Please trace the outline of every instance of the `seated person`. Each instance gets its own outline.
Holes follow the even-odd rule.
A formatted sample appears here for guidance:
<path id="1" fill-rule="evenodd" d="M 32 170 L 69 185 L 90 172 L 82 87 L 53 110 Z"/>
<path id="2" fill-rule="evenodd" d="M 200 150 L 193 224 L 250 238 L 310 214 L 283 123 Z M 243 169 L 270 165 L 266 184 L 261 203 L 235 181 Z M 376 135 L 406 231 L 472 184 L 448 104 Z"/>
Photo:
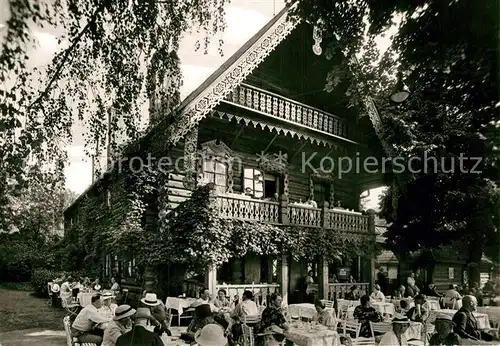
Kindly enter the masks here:
<path id="1" fill-rule="evenodd" d="M 274 326 L 281 328 L 284 332 L 290 328 L 286 320 L 282 311 L 282 297 L 276 293 L 272 293 L 270 299 L 269 306 L 263 310 L 262 317 L 260 327 L 260 331 L 264 334 L 269 327 Z M 282 342 L 284 339 L 284 335 L 277 334 L 273 334 L 272 337 L 278 342 Z"/>
<path id="2" fill-rule="evenodd" d="M 114 295 L 117 296 L 120 294 L 121 290 L 121 288 L 119 284 L 115 278 L 116 277 L 112 277 L 111 280 L 111 285 L 112 283 L 110 290 L 113 291 Z"/>
<path id="3" fill-rule="evenodd" d="M 149 308 L 152 316 L 151 324 L 155 326 L 154 331 L 157 334 L 161 336 L 164 332 L 171 337 L 171 333 L 168 327 L 170 317 L 165 306 L 161 300 L 157 298 L 156 294 L 150 292 L 145 294 L 144 298 L 140 299 L 143 306 Z"/>
<path id="4" fill-rule="evenodd" d="M 418 294 L 420 295 L 415 296 L 414 300 L 415 306 L 409 309 L 409 310 L 406 314 L 406 315 L 411 321 L 418 322 L 422 322 L 426 321 L 429 316 L 430 309 L 429 308 L 427 303 L 426 302 L 426 298 L 424 295 Z"/>
<path id="5" fill-rule="evenodd" d="M 402 285 L 394 292 L 393 297 L 393 298 L 397 298 L 402 299 L 400 298 L 405 298 L 406 289 L 404 285 Z"/>
<path id="6" fill-rule="evenodd" d="M 204 304 L 209 304 L 212 312 L 216 312 L 220 309 L 215 306 L 215 299 L 211 299 L 210 291 L 206 288 L 202 288 L 199 293 L 200 296 L 195 303 L 195 305 Z"/>
<path id="7" fill-rule="evenodd" d="M 400 313 L 404 315 L 406 315 L 408 312 L 410 310 L 408 301 L 403 299 L 403 300 L 400 301 L 399 304 L 400 307 L 399 312 Z"/>
<path id="8" fill-rule="evenodd" d="M 253 299 L 253 294 L 250 290 L 243 291 L 243 300 L 235 308 L 231 316 L 232 319 L 238 322 L 243 322 L 244 315 L 250 316 L 259 315 L 259 311 L 257 306 Z"/>
<path id="9" fill-rule="evenodd" d="M 259 315 L 259 311 L 257 306 L 253 300 L 253 294 L 250 290 L 243 291 L 243 298 L 242 302 L 237 305 L 233 311 L 230 316 L 233 321 L 231 326 L 232 336 L 237 340 L 242 334 L 242 330 L 241 325 L 244 321 L 244 316 L 252 316 Z M 253 327 L 250 323 L 249 325 Z"/>
<path id="10" fill-rule="evenodd" d="M 404 346 L 408 345 L 408 341 L 405 335 L 406 330 L 410 327 L 410 320 L 406 316 L 396 315 L 392 321 L 392 330 L 384 334 L 378 346 Z"/>
<path id="11" fill-rule="evenodd" d="M 224 329 L 220 326 L 216 324 L 208 324 L 195 334 L 195 342 L 200 346 L 224 346 L 228 345 L 228 340 L 224 334 Z"/>
<path id="12" fill-rule="evenodd" d="M 453 317 L 452 321 L 456 324 L 455 332 L 462 338 L 465 339 L 477 340 L 492 341 L 493 339 L 492 335 L 488 334 L 483 331 L 479 330 L 477 325 L 477 321 L 473 314 L 477 307 L 477 299 L 473 296 L 468 295 L 463 298 L 463 304 L 462 308 L 457 311 Z"/>
<path id="13" fill-rule="evenodd" d="M 139 346 L 162 346 L 165 344 L 163 342 L 157 334 L 149 330 L 151 319 L 152 318 L 150 310 L 147 308 L 138 308 L 135 317 L 135 324 L 133 329 L 118 337 L 116 344 L 116 346 L 130 346 L 134 345 Z"/>
<path id="14" fill-rule="evenodd" d="M 115 297 L 109 292 L 107 292 L 102 294 L 101 298 L 103 303 L 102 307 L 98 310 L 102 315 L 109 318 L 113 318 L 115 315 L 115 311 L 118 305 L 113 302 Z"/>
<path id="15" fill-rule="evenodd" d="M 71 327 L 72 336 L 77 338 L 78 342 L 83 343 L 93 343 L 100 345 L 103 339 L 104 330 L 96 328 L 99 324 L 111 321 L 111 318 L 105 317 L 97 311 L 102 307 L 102 301 L 100 295 L 95 295 L 91 297 L 91 303 L 82 309 L 75 319 Z"/>
<path id="16" fill-rule="evenodd" d="M 110 323 L 106 327 L 103 338 L 102 346 L 114 346 L 119 336 L 120 336 L 132 329 L 132 323 L 131 318 L 137 311 L 128 305 L 120 305 L 116 310 L 116 315 Z"/>
<path id="17" fill-rule="evenodd" d="M 426 291 L 426 295 L 430 297 L 439 297 L 443 296 L 441 294 L 437 292 L 436 287 L 437 286 L 433 283 L 429 283 Z"/>
<path id="18" fill-rule="evenodd" d="M 181 333 L 181 339 L 189 343 L 194 341 L 195 334 L 208 324 L 217 324 L 213 317 L 212 312 L 208 304 L 201 304 L 195 307 L 194 316 L 185 333 Z"/>
<path id="19" fill-rule="evenodd" d="M 222 289 L 218 291 L 218 293 L 217 297 L 214 301 L 214 304 L 217 308 L 222 309 L 229 308 L 230 306 L 230 302 L 228 298 L 227 300 L 227 294 L 225 290 Z"/>
<path id="20" fill-rule="evenodd" d="M 361 324 L 360 335 L 362 337 L 371 337 L 371 329 L 370 322 L 378 322 L 382 321 L 382 317 L 379 312 L 376 311 L 371 305 L 369 295 L 364 295 L 366 296 L 361 297 L 360 302 L 362 304 L 356 307 L 353 314 L 354 318 L 358 320 Z"/>
<path id="21" fill-rule="evenodd" d="M 372 293 L 370 296 L 371 299 L 376 302 L 385 302 L 385 296 L 381 291 L 380 285 L 376 284 Z"/>
<path id="22" fill-rule="evenodd" d="M 429 342 L 429 346 L 436 346 L 447 345 L 445 346 L 459 345 L 461 344 L 461 340 L 460 336 L 453 331 L 454 327 L 456 326 L 451 317 L 445 314 L 438 314 L 434 322 L 436 333 L 431 338 Z"/>
<path id="23" fill-rule="evenodd" d="M 350 289 L 350 293 L 349 291 L 346 295 L 346 300 L 356 300 L 360 299 L 360 294 L 359 289 L 357 285 L 353 285 Z"/>
<path id="24" fill-rule="evenodd" d="M 312 320 L 328 327 L 332 329 L 335 329 L 337 323 L 331 311 L 326 310 L 325 305 L 319 300 L 315 301 L 315 306 L 317 313 L 313 316 Z"/>

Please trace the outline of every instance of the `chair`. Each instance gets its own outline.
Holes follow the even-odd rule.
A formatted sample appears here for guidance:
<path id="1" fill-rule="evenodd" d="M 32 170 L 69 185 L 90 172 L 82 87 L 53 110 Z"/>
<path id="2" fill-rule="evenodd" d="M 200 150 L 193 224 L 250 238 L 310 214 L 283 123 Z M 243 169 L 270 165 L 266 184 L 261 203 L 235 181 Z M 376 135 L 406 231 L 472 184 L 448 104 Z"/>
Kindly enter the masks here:
<path id="1" fill-rule="evenodd" d="M 261 315 L 244 315 L 243 318 L 243 324 L 248 325 L 254 325 L 261 322 Z"/>
<path id="2" fill-rule="evenodd" d="M 443 304 L 445 308 L 450 309 L 457 309 L 458 307 L 457 301 L 455 298 L 451 298 L 445 297 L 443 299 Z"/>
<path id="3" fill-rule="evenodd" d="M 334 306 L 334 302 L 329 300 L 321 300 L 321 301 L 325 306 L 327 308 L 333 308 Z"/>
<path id="4" fill-rule="evenodd" d="M 391 323 L 383 322 L 373 323 L 375 322 L 370 322 L 370 326 L 372 331 L 372 334 L 378 333 L 379 334 L 384 334 L 392 330 L 392 325 Z M 375 336 L 375 339 L 378 344 L 383 335 L 378 335 L 380 336 Z"/>
<path id="5" fill-rule="evenodd" d="M 61 299 L 61 303 L 63 308 L 71 315 L 77 315 L 77 312 L 80 307 L 80 305 L 71 298 L 70 297 L 71 301 L 69 301 L 66 299 Z"/>
<path id="6" fill-rule="evenodd" d="M 254 339 L 253 328 L 249 326 L 244 323 L 243 325 L 242 323 L 242 338 L 241 340 L 243 344 L 243 346 L 254 346 L 255 341 Z"/>
<path id="7" fill-rule="evenodd" d="M 65 332 L 67 344 L 67 346 L 97 346 L 97 344 L 91 343 L 79 343 L 77 339 L 78 338 L 72 337 L 70 325 L 70 316 L 68 315 L 63 318 L 63 324 Z"/>
<path id="8" fill-rule="evenodd" d="M 343 336 L 351 339 L 351 346 L 371 345 L 375 345 L 375 338 L 372 330 L 371 332 L 372 336 L 368 338 L 362 337 L 359 336 L 361 327 L 361 323 L 360 322 L 353 320 L 348 321 L 343 321 Z M 348 332 L 355 334 L 355 338 L 353 339 Z"/>

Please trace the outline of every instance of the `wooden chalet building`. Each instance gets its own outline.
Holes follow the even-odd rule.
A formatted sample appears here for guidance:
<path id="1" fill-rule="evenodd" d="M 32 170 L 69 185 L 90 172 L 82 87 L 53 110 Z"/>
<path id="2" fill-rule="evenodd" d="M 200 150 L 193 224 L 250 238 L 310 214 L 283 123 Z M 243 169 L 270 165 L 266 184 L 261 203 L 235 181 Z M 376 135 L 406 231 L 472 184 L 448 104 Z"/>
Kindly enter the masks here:
<path id="1" fill-rule="evenodd" d="M 349 97 L 345 95 L 349 81 L 343 81 L 330 93 L 324 91 L 326 74 L 345 57 L 340 52 L 329 60 L 316 49 L 320 43 L 313 27 L 307 23 L 293 23 L 287 19 L 285 8 L 184 100 L 177 109 L 178 116 L 165 133 L 165 138 L 173 147 L 166 155 L 173 159 L 184 158 L 186 173 L 170 174 L 167 184 L 170 210 L 174 210 L 189 197 L 198 182 L 215 183 L 218 211 L 222 217 L 256 221 L 278 225 L 295 225 L 339 230 L 353 239 L 367 238 L 375 240 L 374 216 L 359 213 L 360 194 L 364 191 L 384 184 L 382 174 L 369 174 L 352 170 L 339 175 L 337 171 L 329 172 L 331 161 L 344 157 L 363 159 L 368 156 L 383 157 L 383 149 L 377 136 L 373 117 L 363 116 L 361 110 L 348 107 Z M 374 258 L 341 258 L 336 265 L 329 265 L 320 258 L 313 263 L 293 261 L 287 253 L 280 258 L 250 255 L 232 260 L 221 268 L 207 271 L 205 284 L 213 291 L 222 287 L 240 292 L 246 288 L 259 288 L 267 292 L 279 290 L 286 301 L 294 300 L 302 279 L 310 269 L 314 271 L 320 296 L 328 297 L 334 292 L 346 292 L 352 284 L 347 282 L 350 274 L 366 292 L 373 281 Z M 89 198 L 99 199 L 109 208 L 119 209 L 120 195 L 113 190 L 119 183 L 113 180 L 100 179 L 83 194 Z M 127 277 L 133 277 L 134 267 L 133 260 L 122 263 L 118 257 L 106 255 L 102 273 L 105 281 L 113 272 L 120 271 L 126 283 Z M 70 230 L 77 222 L 80 198 L 65 211 L 66 227 Z M 214 158 L 198 166 L 196 159 L 200 153 L 208 152 Z M 328 279 L 333 271 L 342 283 L 329 283 Z M 315 200 L 315 205 L 304 206 L 307 200 Z M 311 167 L 320 168 L 323 163 L 324 170 L 314 171 Z M 232 165 L 227 164 L 227 157 L 232 159 Z"/>

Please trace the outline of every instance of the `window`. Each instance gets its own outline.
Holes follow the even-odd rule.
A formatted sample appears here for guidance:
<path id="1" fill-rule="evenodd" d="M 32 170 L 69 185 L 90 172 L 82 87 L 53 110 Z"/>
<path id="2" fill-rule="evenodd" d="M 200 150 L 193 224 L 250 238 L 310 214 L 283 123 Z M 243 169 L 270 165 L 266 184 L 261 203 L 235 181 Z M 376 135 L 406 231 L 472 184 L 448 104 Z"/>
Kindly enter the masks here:
<path id="1" fill-rule="evenodd" d="M 263 173 L 259 170 L 255 169 L 245 168 L 244 171 L 244 192 L 249 188 L 252 192 L 255 198 L 260 198 L 264 196 L 264 177 Z"/>
<path id="2" fill-rule="evenodd" d="M 330 185 L 326 183 L 322 183 L 316 182 L 314 184 L 313 196 L 313 200 L 318 204 L 318 206 L 325 201 L 329 201 L 330 197 Z"/>
<path id="3" fill-rule="evenodd" d="M 214 183 L 216 192 L 221 193 L 225 193 L 227 189 L 227 165 L 217 160 L 217 158 L 212 158 L 203 162 L 203 169 L 204 179 L 206 183 Z"/>
<path id="4" fill-rule="evenodd" d="M 280 193 L 279 184 L 279 177 L 277 176 L 265 174 L 264 187 L 264 197 L 266 198 L 270 198 L 274 197 L 275 194 L 279 194 Z"/>
<path id="5" fill-rule="evenodd" d="M 449 267 L 448 270 L 448 275 L 449 279 L 454 279 L 454 267 Z"/>

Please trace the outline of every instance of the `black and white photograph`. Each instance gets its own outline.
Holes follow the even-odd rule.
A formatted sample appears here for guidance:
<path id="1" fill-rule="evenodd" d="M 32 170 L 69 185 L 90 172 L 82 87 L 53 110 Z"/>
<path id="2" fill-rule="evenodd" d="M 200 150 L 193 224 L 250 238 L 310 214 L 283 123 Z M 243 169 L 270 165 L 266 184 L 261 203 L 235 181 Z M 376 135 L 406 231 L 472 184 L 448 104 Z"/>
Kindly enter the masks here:
<path id="1" fill-rule="evenodd" d="M 500 1 L 491 0 L 0 0 L 0 346 L 417 346 L 500 345 Z"/>

